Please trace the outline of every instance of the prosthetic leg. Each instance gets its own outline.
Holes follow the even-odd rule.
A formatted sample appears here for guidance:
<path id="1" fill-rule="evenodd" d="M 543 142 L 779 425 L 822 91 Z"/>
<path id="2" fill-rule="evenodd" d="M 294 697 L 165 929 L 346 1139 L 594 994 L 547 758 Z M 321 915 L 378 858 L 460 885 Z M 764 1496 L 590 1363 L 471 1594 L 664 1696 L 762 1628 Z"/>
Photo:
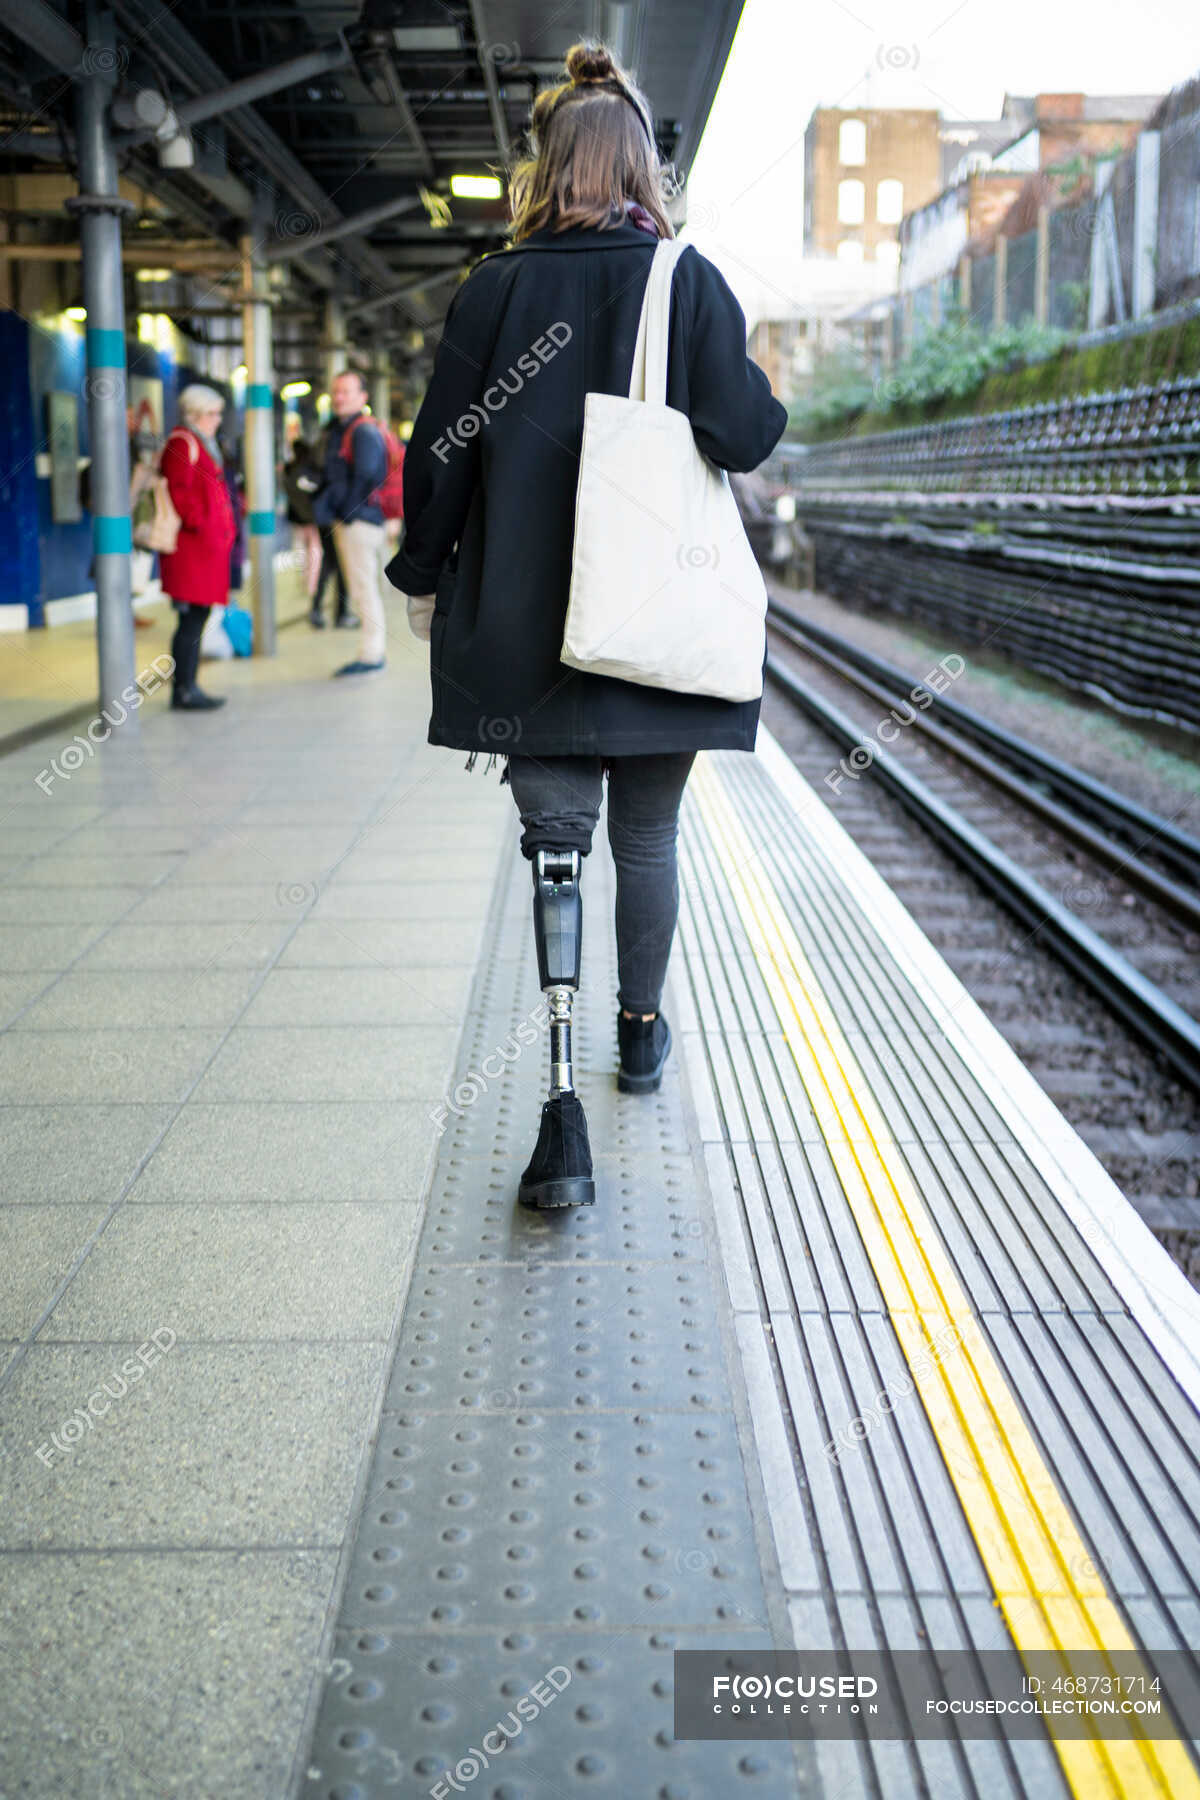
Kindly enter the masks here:
<path id="1" fill-rule="evenodd" d="M 573 1000 L 580 980 L 582 905 L 580 886 L 581 855 L 577 849 L 541 849 L 533 859 L 533 913 L 540 986 L 548 999 L 551 1067 L 549 1099 L 544 1103 L 537 1147 L 520 1183 L 520 1203 L 540 1209 L 594 1203 L 591 1154 L 583 1108 L 574 1089 L 571 1034 Z"/>

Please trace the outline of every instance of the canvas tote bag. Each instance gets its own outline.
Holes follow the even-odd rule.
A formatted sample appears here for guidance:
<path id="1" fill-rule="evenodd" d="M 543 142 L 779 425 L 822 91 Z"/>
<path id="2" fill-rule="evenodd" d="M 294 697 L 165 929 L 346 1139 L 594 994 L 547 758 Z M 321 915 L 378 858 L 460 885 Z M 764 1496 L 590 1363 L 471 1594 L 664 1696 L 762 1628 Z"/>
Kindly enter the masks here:
<path id="1" fill-rule="evenodd" d="M 153 503 L 151 515 L 143 521 L 135 524 L 132 535 L 134 545 L 139 548 L 162 554 L 174 554 L 178 546 L 178 538 L 182 522 L 171 498 L 167 479 L 161 472 L 161 450 L 153 474 L 144 491 L 149 491 Z M 169 435 L 167 441 L 181 435 L 187 443 L 190 464 L 194 467 L 199 459 L 200 447 L 191 433 L 174 430 Z"/>
<path id="2" fill-rule="evenodd" d="M 643 301 L 628 397 L 587 392 L 577 489 L 572 574 L 561 655 L 565 665 L 654 687 L 744 702 L 761 697 L 767 598 L 763 577 L 748 542 L 726 473 L 700 453 L 687 415 L 666 405 L 668 336 L 673 268 L 686 245 L 663 239 L 656 248 Z"/>

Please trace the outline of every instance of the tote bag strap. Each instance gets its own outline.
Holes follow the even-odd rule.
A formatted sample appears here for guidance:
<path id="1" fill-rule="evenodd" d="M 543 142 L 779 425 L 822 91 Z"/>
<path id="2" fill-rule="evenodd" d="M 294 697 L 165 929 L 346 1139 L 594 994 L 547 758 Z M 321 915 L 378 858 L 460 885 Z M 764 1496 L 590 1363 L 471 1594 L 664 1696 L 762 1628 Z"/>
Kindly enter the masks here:
<path id="1" fill-rule="evenodd" d="M 634 353 L 628 398 L 666 405 L 667 377 L 667 360 L 672 279 L 675 265 L 686 246 L 677 239 L 663 239 L 656 247 L 645 289 Z"/>

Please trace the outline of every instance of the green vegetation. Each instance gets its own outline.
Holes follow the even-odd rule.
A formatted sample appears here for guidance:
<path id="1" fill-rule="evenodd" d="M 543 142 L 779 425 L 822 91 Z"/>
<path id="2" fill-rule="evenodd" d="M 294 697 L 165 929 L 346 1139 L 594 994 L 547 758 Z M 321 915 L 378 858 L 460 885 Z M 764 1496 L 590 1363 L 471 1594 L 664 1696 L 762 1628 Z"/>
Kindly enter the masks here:
<path id="1" fill-rule="evenodd" d="M 907 358 L 874 382 L 851 357 L 831 358 L 817 376 L 809 392 L 790 409 L 788 437 L 810 443 L 889 430 L 967 414 L 999 411 L 1079 394 L 1130 387 L 1200 372 L 1200 318 L 1193 318 L 1086 349 L 1073 349 L 1070 335 L 1026 322 L 987 334 L 968 321 L 954 320 L 924 334 Z"/>

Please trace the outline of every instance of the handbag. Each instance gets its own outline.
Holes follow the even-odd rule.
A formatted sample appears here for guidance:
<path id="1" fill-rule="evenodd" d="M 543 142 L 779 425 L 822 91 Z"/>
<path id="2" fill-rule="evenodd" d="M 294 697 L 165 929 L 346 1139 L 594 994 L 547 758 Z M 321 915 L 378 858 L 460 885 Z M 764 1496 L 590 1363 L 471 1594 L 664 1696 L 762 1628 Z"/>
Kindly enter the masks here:
<path id="1" fill-rule="evenodd" d="M 577 486 L 571 581 L 560 660 L 567 666 L 648 686 L 742 702 L 762 697 L 767 589 L 743 527 L 727 474 L 699 451 L 687 415 L 666 405 L 668 335 L 672 276 L 685 244 L 663 239 L 655 249 L 642 306 L 628 396 L 587 392 Z"/>

